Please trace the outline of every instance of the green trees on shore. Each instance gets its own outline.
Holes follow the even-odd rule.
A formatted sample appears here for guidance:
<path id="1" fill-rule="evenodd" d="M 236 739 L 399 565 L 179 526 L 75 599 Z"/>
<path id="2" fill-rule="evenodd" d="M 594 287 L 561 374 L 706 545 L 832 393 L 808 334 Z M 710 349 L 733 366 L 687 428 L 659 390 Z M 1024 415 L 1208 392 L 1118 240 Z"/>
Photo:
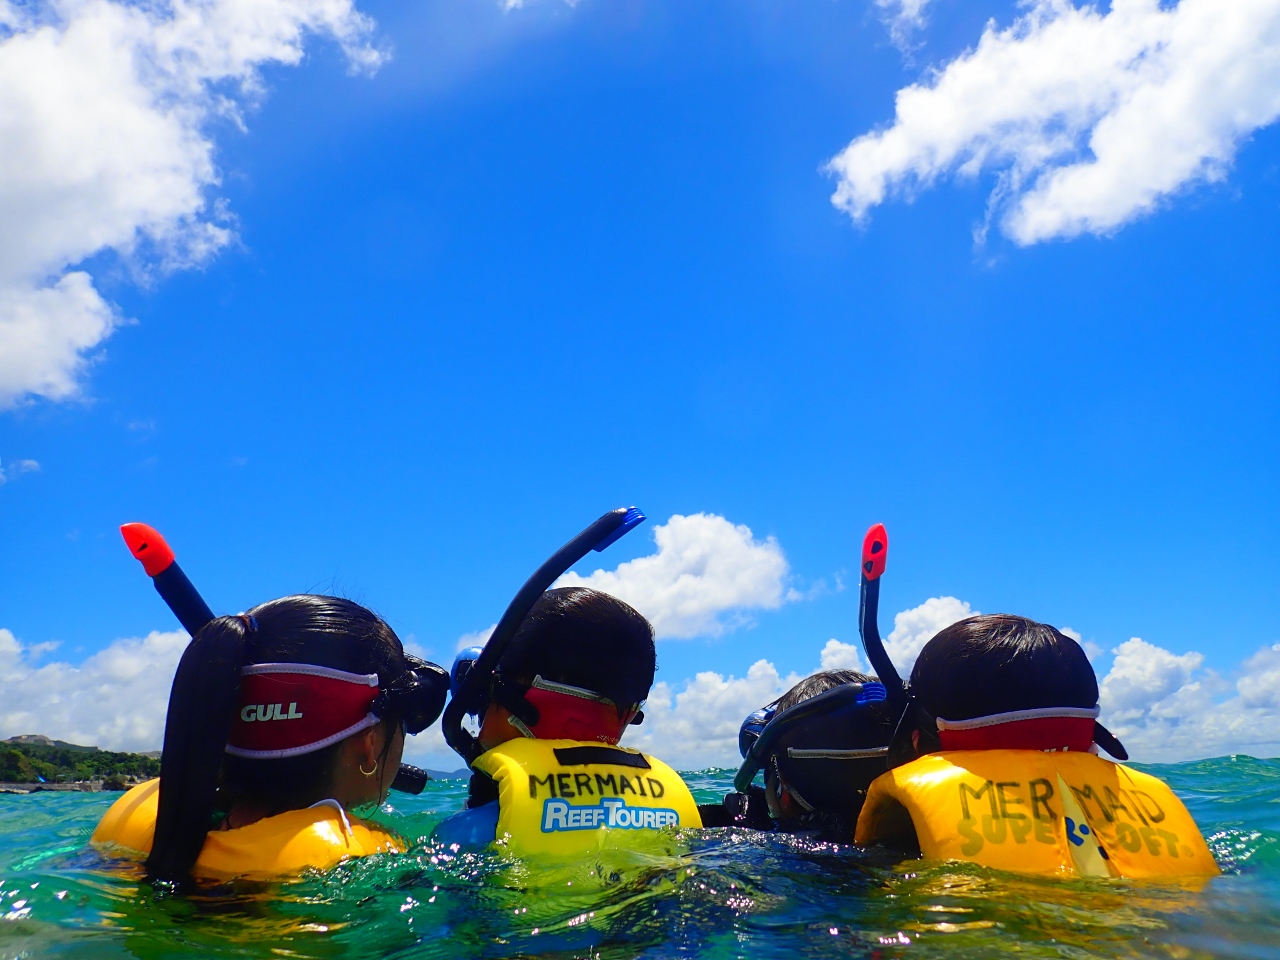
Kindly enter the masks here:
<path id="1" fill-rule="evenodd" d="M 0 782 L 33 783 L 42 779 L 49 782 L 62 782 L 92 780 L 140 780 L 159 776 L 160 759 L 136 754 L 111 752 L 89 747 L 0 742 Z"/>

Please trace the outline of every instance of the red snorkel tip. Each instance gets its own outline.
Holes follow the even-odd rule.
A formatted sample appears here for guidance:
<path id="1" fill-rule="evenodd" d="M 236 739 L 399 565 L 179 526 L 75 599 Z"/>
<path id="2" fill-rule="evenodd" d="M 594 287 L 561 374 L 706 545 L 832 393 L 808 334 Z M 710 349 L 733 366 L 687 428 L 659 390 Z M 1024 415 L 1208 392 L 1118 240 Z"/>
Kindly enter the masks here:
<path id="1" fill-rule="evenodd" d="M 878 579 L 885 571 L 887 560 L 888 542 L 887 531 L 883 524 L 874 524 L 866 533 L 863 544 L 861 573 L 866 580 L 871 581 Z"/>
<path id="2" fill-rule="evenodd" d="M 120 530 L 125 542 L 133 556 L 142 563 L 145 573 L 153 578 L 162 573 L 174 563 L 175 555 L 163 537 L 151 526 L 141 523 L 128 523 L 121 526 Z"/>

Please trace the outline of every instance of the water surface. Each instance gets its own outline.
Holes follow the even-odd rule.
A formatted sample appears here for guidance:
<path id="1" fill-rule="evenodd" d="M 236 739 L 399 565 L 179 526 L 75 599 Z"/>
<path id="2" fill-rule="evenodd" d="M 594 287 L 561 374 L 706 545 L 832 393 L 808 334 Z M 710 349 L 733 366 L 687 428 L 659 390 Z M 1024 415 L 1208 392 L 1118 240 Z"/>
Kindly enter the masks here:
<path id="1" fill-rule="evenodd" d="M 1162 885 L 1100 880 L 1059 881 L 1011 876 L 971 866 L 895 862 L 884 854 L 741 830 L 686 831 L 673 849 L 537 871 L 497 855 L 450 856 L 425 840 L 436 821 L 460 807 L 466 788 L 462 781 L 432 782 L 419 798 L 397 796 L 379 815 L 415 843 L 408 855 L 372 857 L 294 882 L 221 886 L 192 897 L 158 896 L 129 865 L 105 860 L 84 846 L 95 823 L 117 794 L 0 795 L 0 960 L 19 957 L 548 957 L 864 957 L 887 958 L 1051 957 L 1280 958 L 1280 761 L 1232 757 L 1187 764 L 1143 766 L 1172 784 L 1199 823 L 1225 875 L 1203 885 Z M 686 776 L 701 802 L 730 790 L 731 771 L 706 771 Z"/>

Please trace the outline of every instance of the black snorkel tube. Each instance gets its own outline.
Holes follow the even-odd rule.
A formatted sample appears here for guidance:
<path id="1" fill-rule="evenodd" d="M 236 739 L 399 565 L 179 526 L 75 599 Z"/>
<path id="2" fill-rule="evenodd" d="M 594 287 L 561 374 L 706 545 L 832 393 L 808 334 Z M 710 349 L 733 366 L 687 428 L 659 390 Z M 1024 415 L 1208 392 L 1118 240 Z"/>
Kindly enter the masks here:
<path id="1" fill-rule="evenodd" d="M 819 715 L 835 715 L 855 709 L 865 704 L 879 702 L 886 698 L 885 688 L 881 683 L 844 683 L 784 710 L 768 721 L 760 735 L 747 751 L 743 762 L 735 776 L 734 787 L 740 793 L 746 793 L 756 775 L 774 752 L 778 741 L 788 730 Z"/>
<path id="2" fill-rule="evenodd" d="M 121 533 L 132 555 L 142 563 L 144 570 L 152 579 L 158 593 L 186 630 L 193 636 L 215 617 L 207 603 L 177 563 L 174 553 L 161 534 L 150 526 L 140 523 L 129 523 L 121 526 Z M 390 789 L 413 794 L 420 794 L 429 778 L 426 771 L 408 764 L 401 764 Z"/>
<path id="3" fill-rule="evenodd" d="M 603 515 L 562 547 L 536 570 L 511 601 L 495 627 L 479 656 L 460 682 L 459 688 L 446 707 L 440 725 L 447 744 L 469 765 L 483 752 L 476 737 L 462 727 L 463 717 L 481 709 L 488 696 L 493 674 L 509 643 L 535 603 L 552 584 L 590 551 L 601 552 L 646 519 L 636 507 L 615 509 Z"/>
<path id="4" fill-rule="evenodd" d="M 907 700 L 905 686 L 884 646 L 878 626 L 878 609 L 881 577 L 887 566 L 888 541 L 887 532 L 883 524 L 875 524 L 866 533 L 863 544 L 860 583 L 859 631 L 868 660 L 885 689 L 888 701 L 899 709 Z"/>
<path id="5" fill-rule="evenodd" d="M 214 614 L 176 561 L 174 553 L 165 540 L 154 528 L 142 523 L 129 523 L 121 526 L 121 533 L 132 555 L 142 563 L 145 572 L 151 577 L 156 590 L 189 634 L 193 636 L 206 624 L 214 618 Z"/>
<path id="6" fill-rule="evenodd" d="M 940 748 L 936 732 L 931 734 L 932 718 L 925 724 L 918 724 L 922 711 L 914 700 L 885 649 L 878 626 L 878 608 L 881 577 L 887 566 L 888 541 L 887 532 L 883 524 L 873 524 L 865 535 L 862 550 L 859 629 L 867 657 L 886 689 L 888 701 L 900 717 L 885 760 L 891 769 L 915 758 L 917 747 L 912 738 L 912 731 L 923 727 L 920 738 L 925 750 Z"/>

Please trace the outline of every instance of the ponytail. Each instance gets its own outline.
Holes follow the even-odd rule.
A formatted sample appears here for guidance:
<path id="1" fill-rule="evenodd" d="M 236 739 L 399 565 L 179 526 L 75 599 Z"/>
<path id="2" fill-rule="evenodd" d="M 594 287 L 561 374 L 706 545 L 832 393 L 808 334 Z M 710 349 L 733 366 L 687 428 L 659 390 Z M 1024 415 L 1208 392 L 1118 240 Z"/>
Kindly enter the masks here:
<path id="1" fill-rule="evenodd" d="M 153 844 L 146 865 L 149 878 L 178 883 L 187 881 L 210 830 L 225 749 L 238 700 L 246 636 L 254 623 L 251 617 L 219 617 L 202 627 L 183 653 L 175 675 L 168 704 L 162 756 L 158 808 Z"/>
<path id="2" fill-rule="evenodd" d="M 250 664 L 298 662 L 358 674 L 377 674 L 379 687 L 387 691 L 409 669 L 400 641 L 386 623 L 364 607 L 342 598 L 300 595 L 269 601 L 240 616 L 215 618 L 198 631 L 184 652 L 174 678 L 166 717 L 156 827 L 146 872 L 151 879 L 182 884 L 189 880 L 219 803 L 249 802 L 265 806 L 270 815 L 305 806 L 324 796 L 341 743 L 310 753 L 276 759 L 244 757 L 226 753 L 240 701 L 242 668 Z"/>

